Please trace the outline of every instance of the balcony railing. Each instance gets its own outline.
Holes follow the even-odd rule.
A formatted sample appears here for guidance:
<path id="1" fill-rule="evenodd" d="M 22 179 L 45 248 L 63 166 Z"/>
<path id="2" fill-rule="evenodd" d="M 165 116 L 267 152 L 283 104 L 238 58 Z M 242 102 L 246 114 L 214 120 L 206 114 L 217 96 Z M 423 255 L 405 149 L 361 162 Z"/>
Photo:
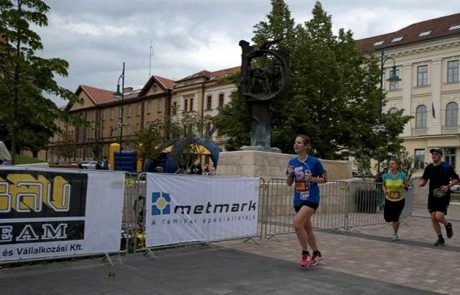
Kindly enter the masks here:
<path id="1" fill-rule="evenodd" d="M 442 127 L 442 133 L 445 134 L 453 134 L 458 133 L 458 128 L 459 130 L 458 126 L 450 126 L 448 127 Z"/>
<path id="2" fill-rule="evenodd" d="M 413 126 L 412 131 L 412 136 L 416 136 L 425 135 L 427 134 L 427 128 L 414 128 Z"/>

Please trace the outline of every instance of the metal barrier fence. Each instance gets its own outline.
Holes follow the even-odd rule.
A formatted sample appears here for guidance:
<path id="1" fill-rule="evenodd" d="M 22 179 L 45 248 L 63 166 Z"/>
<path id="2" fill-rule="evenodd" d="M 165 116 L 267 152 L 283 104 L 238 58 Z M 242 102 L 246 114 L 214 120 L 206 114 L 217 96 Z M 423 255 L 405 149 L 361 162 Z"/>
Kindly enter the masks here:
<path id="1" fill-rule="evenodd" d="M 313 225 L 316 229 L 325 230 L 351 230 L 361 226 L 381 224 L 385 223 L 383 216 L 384 197 L 380 190 L 381 184 L 370 181 L 331 181 L 320 185 L 321 203 L 313 219 Z M 282 178 L 268 180 L 260 179 L 259 190 L 259 210 L 258 214 L 259 220 L 256 237 L 263 238 L 271 238 L 277 235 L 293 233 L 292 221 L 295 214 L 292 203 L 293 193 L 293 187 L 286 186 L 286 180 Z M 144 227 L 146 187 L 145 174 L 135 175 L 127 174 L 125 186 L 125 197 L 123 214 L 122 243 L 122 251 L 135 252 L 145 249 Z M 414 193 L 414 184 L 411 182 L 411 188 L 406 193 L 406 200 L 405 207 L 401 215 L 401 219 L 411 216 L 413 207 Z"/>
<path id="2" fill-rule="evenodd" d="M 144 233 L 145 229 L 144 225 L 145 217 L 145 208 L 146 186 L 145 174 L 134 174 L 126 173 L 125 183 L 124 202 L 122 221 L 121 244 L 121 252 L 135 252 L 142 249 L 145 249 L 145 237 Z"/>
<path id="3" fill-rule="evenodd" d="M 380 190 L 381 184 L 367 181 L 332 181 L 320 185 L 321 202 L 316 214 L 313 216 L 313 226 L 318 229 L 325 230 L 343 230 L 347 231 L 360 226 L 380 224 L 385 223 L 383 216 L 384 200 L 383 194 Z M 269 180 L 260 196 L 261 200 L 261 208 L 262 237 L 269 238 L 277 235 L 295 232 L 292 226 L 292 220 L 295 214 L 292 206 L 293 188 L 286 186 L 286 179 L 272 179 Z M 406 204 L 401 216 L 401 220 L 412 214 L 413 202 L 414 195 L 413 184 L 406 194 Z"/>

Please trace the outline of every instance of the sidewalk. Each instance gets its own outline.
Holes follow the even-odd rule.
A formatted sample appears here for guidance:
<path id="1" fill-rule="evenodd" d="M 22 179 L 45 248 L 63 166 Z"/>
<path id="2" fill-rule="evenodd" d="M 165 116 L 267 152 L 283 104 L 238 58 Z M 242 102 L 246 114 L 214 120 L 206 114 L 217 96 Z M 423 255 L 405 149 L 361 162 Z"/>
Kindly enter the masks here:
<path id="1" fill-rule="evenodd" d="M 324 257 L 321 268 L 327 270 L 348 274 L 359 277 L 382 281 L 421 290 L 425 290 L 445 294 L 460 294 L 460 205 L 450 205 L 447 218 L 453 223 L 455 235 L 450 239 L 446 239 L 446 247 L 434 247 L 433 244 L 436 238 L 427 210 L 420 204 L 414 209 L 413 216 L 402 222 L 400 229 L 400 241 L 395 242 L 390 239 L 392 231 L 391 225 L 376 225 L 356 228 L 348 233 L 338 232 L 317 232 L 317 238 Z M 275 240 L 262 241 L 260 246 L 252 246 L 236 243 L 227 247 L 261 255 L 267 255 L 292 262 L 298 263 L 300 250 L 294 234 L 279 237 Z M 443 234 L 445 237 L 445 231 L 443 227 Z"/>
<path id="2" fill-rule="evenodd" d="M 3 294 L 207 294 L 433 294 L 460 294 L 460 206 L 450 206 L 448 216 L 454 226 L 455 236 L 447 241 L 448 246 L 435 248 L 432 244 L 436 238 L 426 211 L 421 205 L 414 210 L 414 216 L 406 220 L 401 226 L 400 234 L 401 240 L 396 242 L 391 241 L 391 226 L 385 225 L 358 227 L 348 233 L 339 232 L 317 232 L 317 238 L 324 257 L 319 266 L 303 271 L 299 266 L 300 250 L 294 234 L 283 235 L 269 240 L 246 241 L 238 240 L 215 243 L 211 246 L 199 245 L 156 251 L 157 260 L 153 260 L 146 255 L 140 254 L 121 257 L 122 264 L 117 257 L 112 257 L 115 264 L 116 277 L 109 277 L 110 266 L 100 259 L 86 259 L 75 261 L 64 261 L 0 269 L 0 289 Z"/>

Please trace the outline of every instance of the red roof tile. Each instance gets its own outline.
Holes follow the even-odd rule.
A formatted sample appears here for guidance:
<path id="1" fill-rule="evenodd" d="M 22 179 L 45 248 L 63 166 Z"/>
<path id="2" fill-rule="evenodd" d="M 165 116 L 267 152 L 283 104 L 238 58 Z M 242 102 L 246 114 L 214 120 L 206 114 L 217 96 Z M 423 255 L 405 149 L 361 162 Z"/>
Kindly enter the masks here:
<path id="1" fill-rule="evenodd" d="M 240 73 L 240 66 L 236 67 L 228 68 L 211 72 L 206 70 L 201 71 L 176 81 L 176 83 L 184 82 L 185 81 L 200 78 L 205 78 L 205 81 L 209 81 L 222 79 L 223 78 L 230 74 Z M 199 81 L 201 82 L 197 82 L 197 83 L 201 83 L 204 81 Z"/>
<path id="2" fill-rule="evenodd" d="M 174 87 L 175 83 L 174 81 L 163 77 L 158 76 L 154 76 L 159 83 L 161 84 L 160 86 L 164 89 L 172 89 Z"/>
<path id="3" fill-rule="evenodd" d="M 140 91 L 139 94 L 140 97 L 144 96 L 152 86 L 152 85 L 156 83 L 159 87 L 166 91 L 171 89 L 174 87 L 175 83 L 174 81 L 163 77 L 157 76 L 151 76 L 150 78 Z"/>
<path id="4" fill-rule="evenodd" d="M 81 91 L 84 91 L 93 102 L 93 103 L 97 105 L 105 103 L 114 100 L 114 98 L 113 91 L 110 91 L 93 87 L 85 85 L 80 85 L 76 92 L 77 96 Z"/>
<path id="5" fill-rule="evenodd" d="M 198 72 L 186 77 L 176 81 L 176 82 L 180 82 L 193 79 L 200 78 L 205 77 L 203 78 L 210 79 L 211 72 L 205 70 L 201 70 L 203 71 Z"/>
<path id="6" fill-rule="evenodd" d="M 402 29 L 394 32 L 358 40 L 356 40 L 356 44 L 359 51 L 365 52 L 414 43 L 445 37 L 452 37 L 460 35 L 460 27 L 450 30 L 448 29 L 456 26 L 460 26 L 460 13 L 450 15 L 413 24 Z M 431 31 L 430 33 L 423 36 L 419 34 Z M 403 38 L 401 40 L 397 41 L 400 37 Z"/>
<path id="7" fill-rule="evenodd" d="M 240 71 L 240 66 L 236 66 L 238 67 L 234 67 L 221 70 L 215 71 L 211 73 L 211 79 L 221 79 L 229 75 L 239 73 Z"/>

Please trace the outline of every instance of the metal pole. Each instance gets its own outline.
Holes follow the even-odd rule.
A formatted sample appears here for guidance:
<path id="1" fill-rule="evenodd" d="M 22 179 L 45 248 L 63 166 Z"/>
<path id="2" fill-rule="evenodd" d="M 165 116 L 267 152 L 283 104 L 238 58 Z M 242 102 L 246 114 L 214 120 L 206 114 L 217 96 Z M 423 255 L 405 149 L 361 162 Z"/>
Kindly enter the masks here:
<path id="1" fill-rule="evenodd" d="M 383 102 L 384 96 L 383 92 L 384 74 L 384 68 L 383 70 L 385 60 L 384 49 L 381 50 L 380 69 L 380 95 L 379 114 L 379 124 L 383 123 L 382 122 Z M 378 162 L 377 173 L 380 174 L 380 157 L 378 154 Z"/>
<path id="2" fill-rule="evenodd" d="M 393 66 L 389 76 L 388 81 L 392 82 L 395 81 L 400 81 L 400 79 L 397 73 L 395 59 L 390 56 L 385 56 L 384 51 L 384 49 L 381 49 L 380 70 L 380 106 L 379 123 L 383 125 L 383 109 L 384 93 L 383 89 L 384 77 L 384 65 L 387 60 L 391 60 L 393 62 Z M 380 174 L 380 157 L 378 160 L 378 171 Z"/>
<path id="3" fill-rule="evenodd" d="M 121 90 L 121 103 L 120 122 L 120 140 L 119 159 L 119 169 L 122 170 L 122 166 L 121 165 L 122 161 L 121 156 L 122 158 L 123 144 L 123 129 L 124 101 L 124 92 L 125 72 L 125 62 L 123 62 L 122 74 L 120 75 L 122 85 Z"/>
<path id="4" fill-rule="evenodd" d="M 384 64 L 384 57 L 385 59 L 384 53 L 384 49 L 381 50 L 381 55 L 380 72 L 381 76 L 380 83 L 380 111 L 379 115 L 381 119 L 382 118 L 383 104 L 383 92 L 384 68 L 383 70 Z"/>
<path id="5" fill-rule="evenodd" d="M 149 75 L 148 79 L 152 78 L 151 77 L 151 68 L 152 56 L 154 52 L 154 49 L 152 45 L 152 41 L 150 39 L 150 45 L 149 60 Z"/>

